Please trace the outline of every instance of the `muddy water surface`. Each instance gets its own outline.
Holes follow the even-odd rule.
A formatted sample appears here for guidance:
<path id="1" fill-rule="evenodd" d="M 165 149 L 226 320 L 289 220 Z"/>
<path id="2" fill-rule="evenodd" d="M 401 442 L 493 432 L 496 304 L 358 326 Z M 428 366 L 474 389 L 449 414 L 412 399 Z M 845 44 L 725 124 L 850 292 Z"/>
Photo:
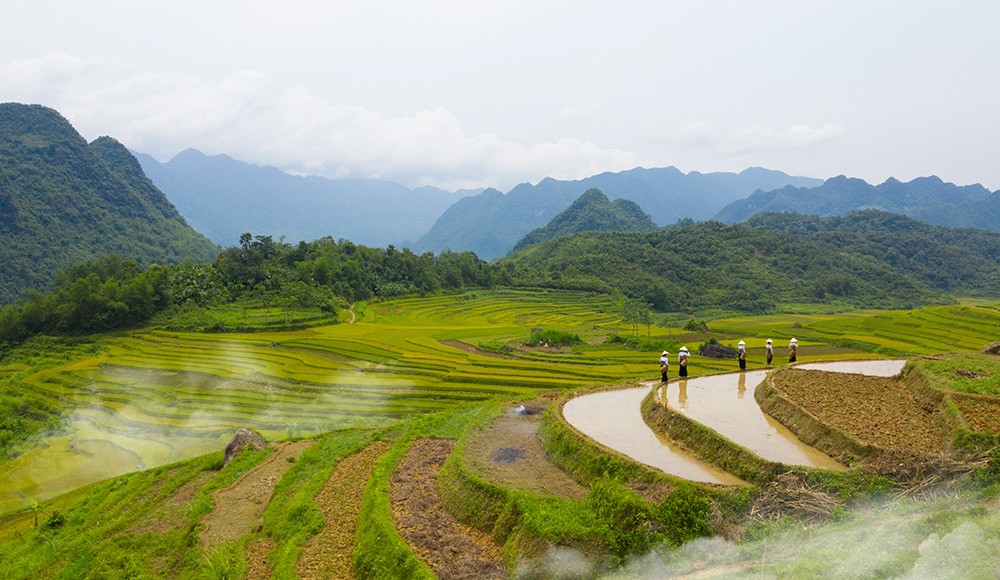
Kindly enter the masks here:
<path id="1" fill-rule="evenodd" d="M 861 374 L 870 376 L 891 377 L 898 375 L 906 364 L 907 360 L 869 360 L 867 361 L 847 361 L 803 364 L 793 367 L 802 370 L 818 370 L 822 371 Z"/>
<path id="2" fill-rule="evenodd" d="M 788 429 L 761 411 L 754 397 L 755 388 L 765 379 L 766 370 L 703 377 L 673 382 L 668 385 L 653 383 L 646 387 L 589 394 L 571 400 L 564 406 L 564 415 L 570 424 L 596 441 L 641 462 L 673 475 L 694 481 L 731 484 L 742 483 L 733 476 L 673 448 L 651 431 L 641 419 L 640 403 L 652 387 L 655 400 L 713 429 L 725 437 L 765 459 L 790 465 L 841 470 L 846 468 L 825 454 L 803 443 Z M 800 369 L 862 374 L 889 377 L 899 374 L 905 364 L 905 360 L 879 360 L 812 363 L 796 366 Z"/>
<path id="3" fill-rule="evenodd" d="M 670 383 L 666 388 L 658 388 L 654 394 L 657 401 L 711 428 L 727 438 L 765 459 L 786 464 L 839 470 L 846 468 L 821 452 L 803 443 L 788 429 L 761 411 L 754 397 L 755 387 L 765 379 L 766 370 L 703 377 Z"/>
<path id="4" fill-rule="evenodd" d="M 742 480 L 692 456 L 682 452 L 658 437 L 645 423 L 641 414 L 641 402 L 650 392 L 650 385 L 644 387 L 594 393 L 574 398 L 566 403 L 563 410 L 564 416 L 569 423 L 589 437 L 638 461 L 672 475 L 693 481 L 730 485 L 746 485 Z"/>

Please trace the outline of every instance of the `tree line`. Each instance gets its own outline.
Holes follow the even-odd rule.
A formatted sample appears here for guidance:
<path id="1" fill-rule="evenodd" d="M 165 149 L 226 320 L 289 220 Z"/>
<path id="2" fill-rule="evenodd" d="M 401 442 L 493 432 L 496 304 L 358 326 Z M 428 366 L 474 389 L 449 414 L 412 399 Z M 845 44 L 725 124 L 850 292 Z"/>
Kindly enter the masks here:
<path id="1" fill-rule="evenodd" d="M 57 274 L 50 293 L 30 292 L 26 301 L 0 308 L 0 345 L 17 343 L 35 334 L 84 334 L 144 325 L 156 315 L 172 307 L 189 304 L 207 308 L 248 299 L 264 306 L 333 310 L 350 302 L 512 283 L 507 268 L 486 263 L 470 252 L 414 253 L 408 249 L 366 247 L 345 240 L 337 241 L 328 238 L 291 245 L 273 240 L 270 236 L 254 236 L 248 233 L 240 237 L 239 245 L 222 251 L 212 264 L 153 265 L 145 268 L 133 260 L 126 260 L 114 255 L 78 264 Z"/>

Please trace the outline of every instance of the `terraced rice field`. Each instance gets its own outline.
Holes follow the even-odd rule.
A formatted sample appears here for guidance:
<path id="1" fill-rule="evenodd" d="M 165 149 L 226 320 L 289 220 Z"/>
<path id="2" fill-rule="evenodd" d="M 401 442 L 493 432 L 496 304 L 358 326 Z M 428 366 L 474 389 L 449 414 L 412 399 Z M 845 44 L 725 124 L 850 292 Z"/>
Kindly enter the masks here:
<path id="1" fill-rule="evenodd" d="M 757 338 L 746 342 L 750 348 L 763 348 L 763 339 L 772 338 L 776 343 L 776 361 L 781 359 L 789 338 L 796 337 L 800 342 L 800 360 L 803 353 L 816 354 L 833 346 L 864 350 L 889 356 L 921 355 L 941 352 L 978 350 L 984 345 L 1000 338 L 1000 312 L 997 305 L 964 304 L 955 306 L 940 306 L 904 311 L 864 311 L 831 315 L 785 315 L 716 320 L 710 324 L 711 329 L 739 336 L 744 333 Z M 841 353 L 831 352 L 823 358 L 853 357 L 849 350 Z"/>
<path id="2" fill-rule="evenodd" d="M 649 365 L 614 359 L 578 359 L 571 364 L 553 364 L 544 360 L 497 359 L 444 345 L 441 340 L 462 340 L 474 344 L 483 338 L 524 340 L 535 325 L 577 331 L 615 323 L 603 299 L 574 294 L 502 293 L 477 297 L 455 296 L 397 301 L 369 307 L 366 317 L 355 324 L 328 326 L 301 331 L 251 334 L 208 334 L 149 331 L 112 339 L 104 353 L 28 376 L 11 387 L 22 394 L 70 409 L 65 432 L 42 441 L 36 448 L 0 466 L 0 514 L 105 477 L 171 462 L 220 449 L 238 427 L 252 427 L 271 439 L 302 437 L 341 428 L 381 426 L 414 413 L 430 412 L 499 395 L 507 396 L 615 381 L 649 371 Z"/>
<path id="3" fill-rule="evenodd" d="M 238 427 L 255 428 L 271 440 L 304 437 L 341 428 L 381 426 L 414 414 L 432 412 L 493 397 L 528 395 L 538 392 L 657 377 L 657 354 L 601 343 L 609 332 L 628 333 L 605 297 L 569 293 L 484 291 L 470 294 L 396 300 L 364 307 L 356 324 L 342 324 L 297 331 L 248 334 L 213 334 L 148 330 L 106 339 L 103 352 L 11 381 L 4 387 L 67 410 L 65 428 L 20 456 L 0 464 L 0 513 L 11 511 L 94 481 L 219 450 Z M 711 327 L 725 343 L 726 336 L 744 336 L 751 350 L 750 368 L 761 366 L 763 339 L 797 336 L 801 342 L 800 359 L 870 357 L 870 353 L 832 344 L 884 347 L 886 355 L 927 353 L 942 350 L 972 350 L 999 338 L 1000 310 L 977 306 L 955 306 L 907 312 L 871 312 L 832 316 L 787 316 L 713 321 Z M 477 345 L 521 344 L 535 327 L 573 332 L 591 343 L 560 354 L 541 350 L 500 358 L 446 344 L 451 340 Z M 732 369 L 736 362 L 692 357 L 691 376 Z M 706 337 L 653 326 L 652 337 L 668 340 L 686 339 L 692 351 Z M 0 367 L 0 378 L 24 375 L 25 369 Z"/>

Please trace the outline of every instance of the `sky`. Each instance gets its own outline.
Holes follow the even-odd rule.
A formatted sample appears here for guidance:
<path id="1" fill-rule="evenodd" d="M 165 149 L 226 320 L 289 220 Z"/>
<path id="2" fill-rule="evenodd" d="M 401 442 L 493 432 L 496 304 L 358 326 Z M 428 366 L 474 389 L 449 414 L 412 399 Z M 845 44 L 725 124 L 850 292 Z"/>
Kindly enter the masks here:
<path id="1" fill-rule="evenodd" d="M 1000 190 L 1000 44 L 996 39 L 1000 3 L 993 0 L 652 1 L 456 0 L 291 0 L 284 2 L 253 0 L 35 0 L 7 5 L 0 23 L 0 102 L 39 103 L 60 111 L 88 141 L 104 134 L 164 162 L 188 147 L 298 174 L 389 179 L 411 187 L 430 185 L 451 189 L 489 186 L 504 190 L 543 178 L 578 179 L 605 171 L 672 166 L 686 172 L 739 171 L 754 165 L 822 179 L 843 174 L 878 184 L 891 176 L 904 181 L 932 174 L 958 184 L 978 183 Z"/>

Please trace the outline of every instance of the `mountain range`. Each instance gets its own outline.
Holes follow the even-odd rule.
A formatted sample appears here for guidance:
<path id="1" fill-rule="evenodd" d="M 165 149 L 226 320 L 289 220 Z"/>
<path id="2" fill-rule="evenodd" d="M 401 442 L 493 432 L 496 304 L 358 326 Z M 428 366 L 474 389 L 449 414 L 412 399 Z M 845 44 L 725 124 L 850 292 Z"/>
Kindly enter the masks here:
<path id="1" fill-rule="evenodd" d="M 411 189 L 390 181 L 375 179 L 330 179 L 314 176 L 294 176 L 275 168 L 248 164 L 224 155 L 208 156 L 194 149 L 187 149 L 163 164 L 147 154 L 134 152 L 147 175 L 167 196 L 192 226 L 214 242 L 223 246 L 235 245 L 243 232 L 286 239 L 291 242 L 309 241 L 328 236 L 374 246 L 405 245 L 423 235 L 445 209 L 468 192 L 451 192 L 431 187 Z"/>
<path id="2" fill-rule="evenodd" d="M 747 220 L 752 214 L 767 212 L 788 212 L 821 216 L 843 215 L 849 212 L 868 209 L 878 209 L 907 216 L 931 224 L 956 227 L 974 227 L 1000 232 L 1000 191 L 992 192 L 978 184 L 961 186 L 945 182 L 936 176 L 922 177 L 905 183 L 892 178 L 879 185 L 872 185 L 860 179 L 839 176 L 827 180 L 817 187 L 808 188 L 789 186 L 769 191 L 758 191 L 746 198 L 732 202 L 716 214 L 714 219 L 727 223 L 735 223 Z"/>
<path id="3" fill-rule="evenodd" d="M 616 173 L 604 173 L 580 180 L 564 181 L 547 178 L 535 185 L 521 183 L 505 195 L 495 189 L 488 189 L 479 194 L 461 199 L 444 212 L 429 231 L 418 240 L 413 248 L 417 251 L 470 250 L 483 259 L 494 260 L 507 254 L 517 242 L 532 230 L 544 226 L 588 189 L 598 188 L 612 200 L 621 198 L 635 202 L 659 225 L 667 225 L 684 218 L 702 220 L 710 218 L 726 205 L 759 190 L 768 190 L 786 186 L 809 187 L 820 185 L 822 180 L 805 177 L 793 177 L 782 172 L 752 167 L 739 173 L 684 173 L 673 167 L 661 168 L 638 168 Z"/>
<path id="4" fill-rule="evenodd" d="M 111 254 L 143 264 L 191 261 L 211 261 L 219 251 L 210 241 L 187 225 L 174 207 L 143 173 L 140 165 L 124 146 L 110 137 L 100 137 L 89 144 L 57 111 L 38 105 L 0 103 L 0 305 L 23 298 L 31 290 L 47 290 L 57 270 Z"/>
<path id="5" fill-rule="evenodd" d="M 617 290 L 647 302 L 659 310 L 692 311 L 710 308 L 769 313 L 778 304 L 823 302 L 861 308 L 903 308 L 950 301 L 949 295 L 994 298 L 1000 285 L 1000 234 L 976 228 L 958 228 L 932 225 L 899 214 L 870 209 L 839 216 L 822 217 L 784 212 L 755 214 L 743 224 L 726 225 L 716 221 L 679 223 L 652 231 L 581 231 L 522 245 L 497 263 L 530 278 L 520 280 L 523 285 L 606 292 Z M 591 190 L 570 208 L 599 207 L 597 190 Z"/>

